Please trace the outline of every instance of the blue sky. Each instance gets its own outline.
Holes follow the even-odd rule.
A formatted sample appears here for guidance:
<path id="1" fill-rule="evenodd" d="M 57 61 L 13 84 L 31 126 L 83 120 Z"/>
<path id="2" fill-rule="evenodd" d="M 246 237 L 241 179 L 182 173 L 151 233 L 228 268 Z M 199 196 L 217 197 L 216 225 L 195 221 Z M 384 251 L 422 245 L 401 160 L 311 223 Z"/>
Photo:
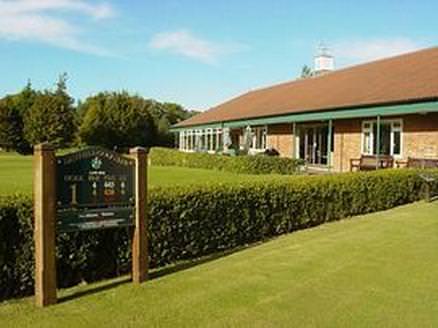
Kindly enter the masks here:
<path id="1" fill-rule="evenodd" d="M 438 45 L 438 1 L 346 1 L 226 0 L 222 1 L 198 0 L 125 1 L 51 0 L 0 0 L 0 96 L 20 90 L 29 78 L 36 88 L 51 87 L 60 73 L 67 72 L 69 76 L 69 88 L 74 98 L 82 98 L 103 90 L 125 90 L 158 100 L 178 102 L 190 109 L 206 109 L 248 90 L 296 78 L 304 64 L 311 65 L 318 45 L 321 40 L 332 49 L 338 68 L 418 49 Z"/>

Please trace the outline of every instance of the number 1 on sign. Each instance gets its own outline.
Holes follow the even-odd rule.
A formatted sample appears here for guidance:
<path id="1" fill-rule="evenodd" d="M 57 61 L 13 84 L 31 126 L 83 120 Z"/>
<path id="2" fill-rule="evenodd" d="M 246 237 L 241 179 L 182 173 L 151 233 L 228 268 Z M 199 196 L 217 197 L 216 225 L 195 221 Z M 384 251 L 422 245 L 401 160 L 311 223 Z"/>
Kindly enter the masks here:
<path id="1" fill-rule="evenodd" d="M 71 203 L 71 205 L 77 205 L 77 184 L 72 184 L 70 187 L 72 192 Z"/>

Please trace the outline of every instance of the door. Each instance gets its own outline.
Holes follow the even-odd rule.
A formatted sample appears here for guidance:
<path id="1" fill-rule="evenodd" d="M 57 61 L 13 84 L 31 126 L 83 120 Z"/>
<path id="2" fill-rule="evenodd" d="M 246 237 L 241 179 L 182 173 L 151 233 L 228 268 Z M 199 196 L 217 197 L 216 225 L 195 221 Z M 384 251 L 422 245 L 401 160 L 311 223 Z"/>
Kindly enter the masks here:
<path id="1" fill-rule="evenodd" d="M 317 126 L 300 127 L 300 138 L 299 142 L 300 148 L 299 150 L 300 158 L 305 160 L 308 164 L 317 165 L 327 165 L 328 155 L 328 125 L 315 125 Z"/>

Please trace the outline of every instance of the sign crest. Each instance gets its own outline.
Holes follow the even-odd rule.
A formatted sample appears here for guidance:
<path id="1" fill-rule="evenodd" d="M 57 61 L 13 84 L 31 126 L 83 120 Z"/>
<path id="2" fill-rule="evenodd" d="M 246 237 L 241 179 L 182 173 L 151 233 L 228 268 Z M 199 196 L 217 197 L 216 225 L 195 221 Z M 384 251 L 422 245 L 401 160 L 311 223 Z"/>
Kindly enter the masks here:
<path id="1" fill-rule="evenodd" d="M 94 157 L 96 158 L 92 159 L 91 163 L 91 167 L 96 170 L 99 170 L 102 165 L 102 159 L 101 161 L 98 157 Z"/>

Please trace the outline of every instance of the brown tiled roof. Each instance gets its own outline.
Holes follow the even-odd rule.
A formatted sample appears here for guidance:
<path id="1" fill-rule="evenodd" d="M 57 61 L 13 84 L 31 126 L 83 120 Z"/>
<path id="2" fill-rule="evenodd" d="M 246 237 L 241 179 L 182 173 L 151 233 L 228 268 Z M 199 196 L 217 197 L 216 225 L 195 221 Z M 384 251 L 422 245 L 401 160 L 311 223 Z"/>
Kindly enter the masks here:
<path id="1" fill-rule="evenodd" d="M 244 94 L 176 125 L 177 127 L 197 125 L 216 122 L 221 122 L 260 117 L 281 115 L 294 113 L 349 108 L 377 105 L 403 103 L 438 99 L 438 46 L 399 56 L 376 61 L 339 70 L 321 76 L 289 82 L 261 89 Z"/>

